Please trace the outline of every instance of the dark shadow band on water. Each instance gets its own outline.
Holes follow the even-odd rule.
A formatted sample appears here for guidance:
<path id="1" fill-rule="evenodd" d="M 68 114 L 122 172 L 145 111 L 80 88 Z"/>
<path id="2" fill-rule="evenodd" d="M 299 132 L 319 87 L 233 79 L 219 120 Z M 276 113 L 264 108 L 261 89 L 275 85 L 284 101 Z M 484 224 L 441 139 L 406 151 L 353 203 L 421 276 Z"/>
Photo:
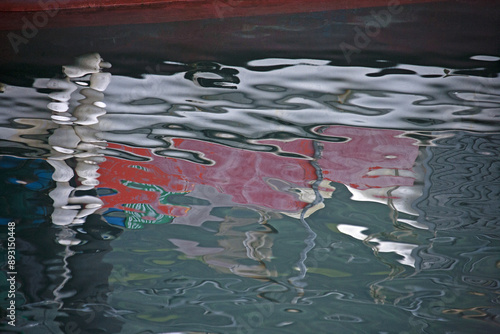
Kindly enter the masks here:
<path id="1" fill-rule="evenodd" d="M 500 8 L 497 1 L 449 1 L 436 3 L 406 4 L 401 6 L 401 11 L 391 17 L 389 23 L 373 32 L 365 29 L 378 22 L 375 17 L 385 8 L 366 8 L 281 15 L 271 15 L 213 19 L 179 22 L 87 27 L 42 28 L 25 44 L 19 45 L 17 54 L 8 39 L 8 33 L 21 33 L 22 21 L 18 30 L 0 30 L 0 39 L 5 42 L 0 44 L 0 82 L 14 85 L 31 86 L 33 77 L 50 76 L 60 71 L 60 64 L 68 63 L 70 59 L 87 53 L 98 52 L 113 65 L 111 74 L 140 77 L 145 73 L 168 74 L 185 71 L 182 65 L 164 64 L 166 60 L 187 64 L 203 61 L 215 61 L 232 66 L 245 66 L 248 61 L 262 58 L 321 59 L 327 60 L 336 66 L 365 66 L 384 69 L 403 63 L 457 69 L 478 68 L 466 74 L 494 78 L 499 72 L 499 62 L 486 64 L 470 58 L 475 55 L 500 55 L 499 34 Z"/>

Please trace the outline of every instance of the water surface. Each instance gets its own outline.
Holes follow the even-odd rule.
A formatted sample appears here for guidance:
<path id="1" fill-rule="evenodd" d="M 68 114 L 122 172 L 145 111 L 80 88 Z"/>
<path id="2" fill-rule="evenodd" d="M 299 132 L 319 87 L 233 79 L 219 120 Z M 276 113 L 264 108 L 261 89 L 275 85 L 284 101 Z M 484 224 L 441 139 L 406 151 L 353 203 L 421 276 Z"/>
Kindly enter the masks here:
<path id="1" fill-rule="evenodd" d="M 7 236 L 7 222 L 16 222 L 17 280 L 17 327 L 3 327 L 8 332 L 39 333 L 372 333 L 491 333 L 499 329 L 499 207 L 500 83 L 496 75 L 483 76 L 482 69 L 498 69 L 499 55 L 460 55 L 471 67 L 458 69 L 377 58 L 377 65 L 340 65 L 323 58 L 255 58 L 242 65 L 203 60 L 192 62 L 166 58 L 136 75 L 113 73 L 113 63 L 95 51 L 60 64 L 59 72 L 34 77 L 31 84 L 5 84 L 0 106 L 2 237 Z"/>

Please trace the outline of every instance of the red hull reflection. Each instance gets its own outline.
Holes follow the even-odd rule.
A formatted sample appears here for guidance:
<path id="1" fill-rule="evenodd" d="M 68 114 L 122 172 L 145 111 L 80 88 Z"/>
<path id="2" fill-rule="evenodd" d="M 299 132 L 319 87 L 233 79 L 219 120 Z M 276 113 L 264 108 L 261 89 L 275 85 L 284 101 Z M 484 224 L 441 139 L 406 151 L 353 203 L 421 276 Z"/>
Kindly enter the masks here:
<path id="1" fill-rule="evenodd" d="M 114 189 L 116 193 L 102 198 L 107 208 L 129 211 L 138 211 L 129 204 L 146 203 L 158 213 L 174 217 L 186 215 L 190 208 L 169 204 L 165 199 L 172 193 L 190 193 L 198 184 L 211 186 L 220 192 L 231 196 L 234 203 L 268 209 L 288 213 L 298 213 L 308 204 L 300 195 L 301 191 L 307 191 L 317 178 L 316 172 L 310 160 L 280 156 L 273 153 L 252 151 L 237 149 L 213 143 L 190 139 L 172 138 L 173 148 L 180 150 L 201 153 L 205 159 L 213 161 L 213 165 L 204 165 L 181 159 L 155 156 L 149 149 L 127 147 L 110 143 L 108 147 L 126 151 L 149 158 L 148 162 L 132 162 L 113 157 L 108 158 L 100 167 L 100 187 Z M 410 177 L 387 175 L 370 176 L 370 172 L 378 169 L 411 170 L 418 153 L 418 148 L 412 139 L 401 137 L 402 131 L 393 130 L 369 129 L 340 126 L 330 126 L 323 131 L 323 135 L 349 138 L 346 142 L 320 142 L 322 148 L 321 157 L 318 161 L 324 180 L 342 183 L 361 190 L 373 188 L 401 186 L 411 186 L 415 180 Z M 312 158 L 314 154 L 313 141 L 306 139 L 298 139 L 290 141 L 263 140 L 258 143 L 278 146 L 281 152 L 294 153 Z M 143 215 L 143 219 L 155 219 Z"/>

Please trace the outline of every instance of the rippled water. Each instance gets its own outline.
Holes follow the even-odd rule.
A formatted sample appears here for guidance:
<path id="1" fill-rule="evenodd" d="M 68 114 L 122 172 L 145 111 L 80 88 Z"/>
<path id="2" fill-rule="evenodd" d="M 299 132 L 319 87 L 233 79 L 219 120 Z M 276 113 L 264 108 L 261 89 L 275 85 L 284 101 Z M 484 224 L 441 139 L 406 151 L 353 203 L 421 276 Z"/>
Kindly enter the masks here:
<path id="1" fill-rule="evenodd" d="M 36 77 L 31 85 L 5 85 L 0 105 L 1 182 L 0 192 L 2 235 L 7 240 L 7 222 L 16 221 L 16 327 L 3 327 L 7 331 L 37 333 L 494 333 L 500 326 L 499 294 L 500 246 L 499 206 L 500 82 L 496 76 L 481 76 L 481 69 L 499 66 L 499 55 L 468 55 L 477 66 L 456 70 L 431 65 L 395 64 L 381 57 L 377 66 L 341 66 L 324 59 L 258 58 L 238 67 L 214 61 L 182 62 L 165 59 L 155 68 L 145 68 L 140 76 L 113 74 L 113 65 L 95 52 L 61 64 L 62 73 Z M 7 293 L 2 293 L 2 302 L 8 302 Z M 2 292 L 10 287 L 2 280 Z"/>

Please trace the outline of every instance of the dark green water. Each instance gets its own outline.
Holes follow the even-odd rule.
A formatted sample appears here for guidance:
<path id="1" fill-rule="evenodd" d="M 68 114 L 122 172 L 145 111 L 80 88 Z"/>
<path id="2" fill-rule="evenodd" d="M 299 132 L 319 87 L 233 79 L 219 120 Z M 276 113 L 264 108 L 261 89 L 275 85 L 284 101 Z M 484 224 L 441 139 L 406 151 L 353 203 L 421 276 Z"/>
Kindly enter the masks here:
<path id="1" fill-rule="evenodd" d="M 254 57 L 248 54 L 233 53 L 234 62 L 224 63 L 225 57 L 208 60 L 204 52 L 193 62 L 179 45 L 179 58 L 168 58 L 160 51 L 154 56 L 143 54 L 151 65 L 124 70 L 127 60 L 95 50 L 77 57 L 57 55 L 65 61 L 54 67 L 34 62 L 26 73 L 5 71 L 0 110 L 0 200 L 2 333 L 451 333 L 494 333 L 500 329 L 500 205 L 500 112 L 499 54 L 461 53 L 441 61 L 466 65 L 454 67 L 408 60 L 396 62 L 394 54 L 365 49 L 366 64 L 346 65 L 322 56 L 304 58 L 298 45 L 293 57 Z M 356 13 L 347 10 L 335 25 L 349 29 L 345 17 Z M 15 251 L 15 261 L 9 264 L 9 247 Z M 132 58 L 141 59 L 140 49 Z M 15 313 L 7 308 L 14 302 Z"/>

